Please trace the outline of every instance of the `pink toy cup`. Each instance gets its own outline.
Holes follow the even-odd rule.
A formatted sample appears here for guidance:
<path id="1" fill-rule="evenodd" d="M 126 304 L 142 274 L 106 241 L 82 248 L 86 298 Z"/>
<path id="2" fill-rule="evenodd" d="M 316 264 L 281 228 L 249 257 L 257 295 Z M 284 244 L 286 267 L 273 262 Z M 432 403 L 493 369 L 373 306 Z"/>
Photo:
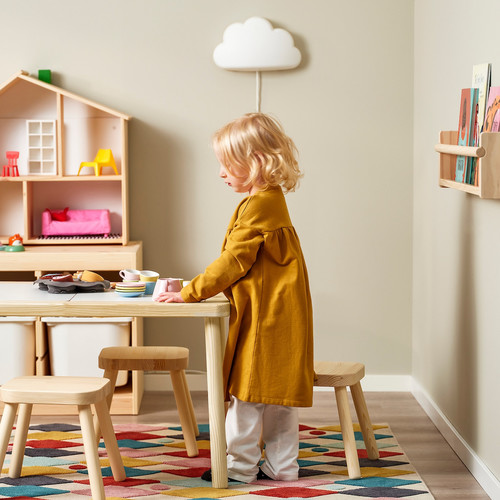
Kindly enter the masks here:
<path id="1" fill-rule="evenodd" d="M 182 284 L 183 280 L 178 278 L 159 278 L 156 283 L 152 298 L 154 299 L 160 294 L 166 291 L 171 292 L 180 292 L 182 288 Z"/>
<path id="2" fill-rule="evenodd" d="M 140 276 L 140 272 L 139 270 L 131 269 L 125 269 L 118 272 L 123 281 L 139 281 Z"/>

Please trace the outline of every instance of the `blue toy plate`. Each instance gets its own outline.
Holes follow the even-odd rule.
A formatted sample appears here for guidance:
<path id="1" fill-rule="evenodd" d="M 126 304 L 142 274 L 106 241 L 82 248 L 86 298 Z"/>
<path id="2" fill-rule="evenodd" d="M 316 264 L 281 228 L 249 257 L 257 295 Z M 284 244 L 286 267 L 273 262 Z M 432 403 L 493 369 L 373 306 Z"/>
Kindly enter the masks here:
<path id="1" fill-rule="evenodd" d="M 140 296 L 144 294 L 144 291 L 126 292 L 116 291 L 115 294 L 116 292 L 119 296 L 126 297 L 136 297 Z"/>

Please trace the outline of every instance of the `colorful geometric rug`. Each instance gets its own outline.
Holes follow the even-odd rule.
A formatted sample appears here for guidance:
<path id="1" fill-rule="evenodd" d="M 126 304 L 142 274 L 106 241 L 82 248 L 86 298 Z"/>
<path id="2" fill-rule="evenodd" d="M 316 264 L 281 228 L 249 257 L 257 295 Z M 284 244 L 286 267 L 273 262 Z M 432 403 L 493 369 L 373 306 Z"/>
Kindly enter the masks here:
<path id="1" fill-rule="evenodd" d="M 362 479 L 350 480 L 347 471 L 341 433 L 338 426 L 320 427 L 300 425 L 300 476 L 297 481 L 289 482 L 258 480 L 250 484 L 231 482 L 228 489 L 215 489 L 200 477 L 210 466 L 209 435 L 207 425 L 200 425 L 199 457 L 187 458 L 180 426 L 115 425 L 117 436 L 127 476 L 126 481 L 116 483 L 113 479 L 108 461 L 101 442 L 101 462 L 107 499 L 123 499 L 166 500 L 170 498 L 193 499 L 221 499 L 240 496 L 243 500 L 273 500 L 281 498 L 298 499 L 308 498 L 346 500 L 379 499 L 407 499 L 430 500 L 434 498 L 406 457 L 387 425 L 373 425 L 380 454 L 380 459 L 375 461 L 368 460 L 359 428 L 355 429 L 362 474 Z M 78 426 L 66 424 L 49 424 L 30 426 L 21 479 L 11 479 L 6 476 L 11 454 L 7 455 L 0 479 L 0 498 L 63 500 L 71 498 L 77 500 L 91 497 L 80 430 Z"/>

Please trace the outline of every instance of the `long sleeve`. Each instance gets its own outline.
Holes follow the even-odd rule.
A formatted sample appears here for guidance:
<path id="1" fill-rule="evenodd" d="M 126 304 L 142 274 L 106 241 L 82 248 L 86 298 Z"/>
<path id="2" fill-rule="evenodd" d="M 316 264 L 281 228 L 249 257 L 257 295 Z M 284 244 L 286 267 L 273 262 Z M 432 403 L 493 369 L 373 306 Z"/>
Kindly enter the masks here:
<path id="1" fill-rule="evenodd" d="M 237 222 L 226 238 L 223 250 L 220 256 L 206 268 L 204 272 L 193 279 L 190 284 L 183 288 L 181 292 L 182 297 L 185 302 L 196 302 L 213 296 L 226 289 L 245 275 L 255 262 L 264 238 L 263 234 L 258 230 Z"/>

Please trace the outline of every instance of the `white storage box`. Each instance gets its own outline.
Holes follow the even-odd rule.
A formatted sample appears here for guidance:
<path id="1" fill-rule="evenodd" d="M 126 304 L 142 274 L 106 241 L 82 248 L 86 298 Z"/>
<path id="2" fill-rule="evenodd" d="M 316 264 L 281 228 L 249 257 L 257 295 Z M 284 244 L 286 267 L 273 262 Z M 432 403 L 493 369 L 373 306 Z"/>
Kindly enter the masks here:
<path id="1" fill-rule="evenodd" d="M 15 377 L 22 376 L 35 375 L 35 317 L 0 317 L 0 385 Z"/>
<path id="2" fill-rule="evenodd" d="M 133 318 L 76 318 L 54 317 L 43 317 L 41 321 L 47 324 L 48 339 L 51 369 L 51 375 L 72 376 L 91 376 L 98 377 L 103 376 L 103 371 L 98 366 L 98 358 L 101 348 L 115 346 L 130 346 L 130 325 Z M 119 371 L 116 386 L 121 386 L 127 384 L 128 371 Z"/>

